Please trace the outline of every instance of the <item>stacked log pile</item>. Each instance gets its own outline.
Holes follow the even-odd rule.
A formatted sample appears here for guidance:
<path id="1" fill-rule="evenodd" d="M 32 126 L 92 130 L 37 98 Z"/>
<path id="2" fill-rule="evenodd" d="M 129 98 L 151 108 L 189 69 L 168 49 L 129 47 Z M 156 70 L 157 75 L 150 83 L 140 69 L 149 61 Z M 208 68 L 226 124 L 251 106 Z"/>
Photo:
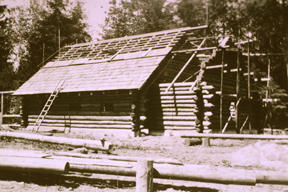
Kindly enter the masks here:
<path id="1" fill-rule="evenodd" d="M 165 130 L 184 131 L 189 131 L 193 130 L 196 131 L 196 114 L 197 110 L 196 101 L 196 96 L 195 92 L 190 90 L 194 83 L 195 82 L 186 82 L 182 83 L 175 83 L 173 87 L 168 91 L 166 93 L 166 90 L 169 85 L 169 83 L 160 84 L 160 91 L 161 103 L 163 114 L 163 124 Z M 215 94 L 214 87 L 208 85 L 204 82 L 202 82 L 202 91 L 204 103 L 204 119 L 203 123 L 204 127 L 204 132 L 209 132 L 210 127 L 213 122 L 211 121 L 214 114 L 214 109 L 213 98 Z"/>

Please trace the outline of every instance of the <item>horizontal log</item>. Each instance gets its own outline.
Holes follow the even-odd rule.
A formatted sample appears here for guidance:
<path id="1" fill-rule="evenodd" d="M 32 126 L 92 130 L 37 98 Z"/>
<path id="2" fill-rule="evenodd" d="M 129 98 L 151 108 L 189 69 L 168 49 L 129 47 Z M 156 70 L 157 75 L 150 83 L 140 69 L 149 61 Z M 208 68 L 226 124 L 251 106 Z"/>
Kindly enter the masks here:
<path id="1" fill-rule="evenodd" d="M 176 86 L 172 87 L 168 90 L 173 91 L 188 91 L 193 92 L 189 89 L 193 86 Z M 208 85 L 200 87 L 203 89 L 201 90 L 213 90 L 214 88 L 215 87 L 211 85 Z M 166 89 L 169 87 L 160 87 L 160 91 L 162 92 L 167 90 Z"/>
<path id="2" fill-rule="evenodd" d="M 287 172 L 281 171 L 256 171 L 256 181 L 257 183 L 268 184 L 279 184 L 277 185 L 283 184 L 287 185 L 288 183 L 288 179 Z"/>
<path id="3" fill-rule="evenodd" d="M 262 140 L 288 140 L 288 136 L 286 135 L 262 135 L 244 134 L 192 134 L 188 135 L 183 135 L 182 138 L 205 138 L 222 139 L 245 139 Z"/>
<path id="4" fill-rule="evenodd" d="M 45 159 L 38 158 L 22 157 L 18 157 L 0 156 L 0 170 L 11 171 L 16 171 L 33 172 L 49 174 L 60 174 L 67 173 L 69 170 L 70 166 L 68 162 L 66 161 L 61 160 Z"/>
<path id="5" fill-rule="evenodd" d="M 176 106 L 178 107 L 169 106 L 167 107 L 161 106 L 163 107 L 162 111 L 165 112 L 196 112 L 196 104 L 195 106 L 184 107 L 178 106 L 180 107 Z M 204 104 L 205 109 L 206 108 L 210 108 L 215 106 L 214 105 L 210 103 L 208 103 Z"/>
<path id="6" fill-rule="evenodd" d="M 190 121 L 188 120 L 193 121 L 195 121 L 196 117 L 196 115 L 192 116 L 163 116 L 162 119 L 164 120 L 168 120 L 181 121 L 185 120 L 186 121 Z"/>
<path id="7" fill-rule="evenodd" d="M 162 111 L 165 112 L 196 112 L 196 110 L 192 108 L 187 108 L 189 109 L 185 108 L 184 109 L 182 108 L 176 108 L 178 109 L 174 108 L 163 108 Z"/>
<path id="8" fill-rule="evenodd" d="M 98 150 L 103 150 L 107 151 L 111 149 L 112 145 L 108 142 L 97 140 L 80 139 L 74 138 L 57 137 L 49 136 L 44 136 L 36 134 L 25 133 L 9 132 L 0 132 L 0 137 L 7 137 L 17 139 L 21 139 L 34 141 L 41 142 L 59 144 L 67 145 L 75 147 L 85 147 L 89 149 Z"/>
<path id="9" fill-rule="evenodd" d="M 186 165 L 180 166 L 172 165 L 166 166 L 168 165 L 156 165 L 155 163 L 154 167 L 160 175 L 155 177 L 157 178 L 176 179 L 196 181 L 227 184 L 235 184 L 252 185 L 256 185 L 256 179 L 254 174 L 250 171 L 232 168 L 206 166 L 198 165 Z"/>
<path id="10" fill-rule="evenodd" d="M 196 125 L 195 121 L 170 121 L 164 120 L 163 122 L 164 126 L 188 126 L 188 127 L 191 126 L 196 126 Z M 212 123 L 208 121 L 203 121 L 203 125 L 208 126 Z"/>
<path id="11" fill-rule="evenodd" d="M 101 125 L 85 124 L 71 124 L 71 128 L 81 128 L 86 129 L 84 128 L 93 129 L 126 129 L 130 130 L 132 127 L 133 126 L 126 124 L 128 125 Z M 51 124 L 46 123 L 42 123 L 41 126 L 46 127 L 63 127 L 64 129 L 65 125 L 63 124 L 57 124 L 49 123 Z M 33 123 L 29 123 L 29 125 L 33 126 Z"/>
<path id="12" fill-rule="evenodd" d="M 160 92 L 161 97 L 162 96 L 171 95 L 193 95 L 196 93 L 192 91 L 174 91 L 170 90 L 167 92 Z M 202 90 L 202 94 L 204 95 L 206 94 L 210 94 L 210 92 L 206 90 Z"/>
<path id="13" fill-rule="evenodd" d="M 194 112 L 189 112 L 185 113 L 179 112 L 179 115 L 177 112 L 177 115 L 175 111 L 175 113 L 173 112 L 166 112 L 162 113 L 162 115 L 163 119 L 164 117 L 171 118 L 169 117 L 174 118 L 181 119 L 183 116 L 183 119 L 187 119 L 191 118 L 189 117 L 190 115 L 193 119 L 195 115 L 196 117 L 196 113 Z M 213 114 L 215 115 L 219 114 L 214 112 L 209 111 L 205 111 L 207 112 L 204 112 L 204 115 L 208 117 L 213 116 Z"/>
<path id="14" fill-rule="evenodd" d="M 136 176 L 136 172 L 134 169 L 122 167 L 115 167 L 105 166 L 87 165 L 71 165 L 70 168 L 71 171 L 79 172 L 92 173 L 99 173 L 110 174 L 117 175 L 132 176 Z"/>
<path id="15" fill-rule="evenodd" d="M 69 118 L 69 115 L 48 115 L 44 118 L 47 119 L 64 119 L 83 120 L 94 120 L 96 121 L 109 120 L 107 121 L 111 120 L 126 121 L 130 121 L 131 119 L 131 117 L 129 116 L 77 116 L 71 115 Z M 38 115 L 29 115 L 29 118 L 36 119 L 38 118 Z"/>
<path id="16" fill-rule="evenodd" d="M 256 185 L 256 180 L 254 175 L 251 171 L 229 168 L 209 167 L 205 166 L 195 165 L 185 165 L 181 166 L 177 165 L 168 165 L 154 164 L 154 168 L 157 173 L 154 177 L 156 178 L 169 179 L 196 181 L 216 183 L 228 184 Z M 71 166 L 71 171 L 83 172 L 100 173 L 117 175 L 132 176 L 136 176 L 136 167 L 132 168 L 125 168 L 102 166 L 82 166 L 84 165 L 78 166 Z"/>
<path id="17" fill-rule="evenodd" d="M 194 82 L 177 82 L 173 84 L 175 87 L 178 87 L 185 86 L 183 87 L 190 86 L 194 85 Z M 166 88 L 172 84 L 170 83 L 160 83 L 159 86 L 160 88 L 164 87 L 162 88 Z"/>
<path id="18" fill-rule="evenodd" d="M 160 105 L 164 108 L 193 108 L 197 109 L 197 105 L 193 103 L 188 103 L 188 102 L 186 103 L 163 103 Z M 205 102 L 204 107 L 212 107 L 215 106 L 211 103 L 206 103 Z"/>
<path id="19" fill-rule="evenodd" d="M 197 98 L 197 96 L 195 95 L 175 95 L 171 96 L 160 96 L 160 97 L 162 101 L 165 100 L 176 100 L 174 99 L 179 100 L 177 99 L 182 100 L 190 100 L 194 99 L 193 100 Z M 209 95 L 203 95 L 203 98 L 206 99 L 210 99 L 215 95 L 211 94 L 207 94 Z"/>
<path id="20" fill-rule="evenodd" d="M 167 130 L 171 131 L 169 130 L 174 131 L 172 130 L 179 131 L 196 131 L 196 127 L 194 126 L 189 127 L 185 126 L 186 127 L 178 126 L 171 126 L 166 125 L 164 126 L 165 132 Z"/>
<path id="21" fill-rule="evenodd" d="M 102 125 L 128 125 L 131 123 L 128 121 L 84 121 L 86 120 L 81 121 L 71 120 L 72 121 L 68 120 L 58 120 L 48 119 L 44 119 L 43 123 L 50 124 L 48 123 L 55 124 L 65 124 L 63 123 L 68 124 L 80 124 L 87 125 L 85 124 Z M 35 119 L 30 119 L 29 117 L 29 122 L 34 123 L 35 121 Z"/>
<path id="22" fill-rule="evenodd" d="M 135 162 L 135 163 L 139 160 L 146 159 L 148 158 L 146 158 L 130 156 L 123 156 L 111 155 L 93 154 L 82 154 L 70 152 L 53 152 L 52 154 L 56 156 L 63 156 L 72 157 L 94 159 L 105 159 L 112 160 L 118 162 Z M 163 164 L 169 164 L 182 165 L 182 163 L 180 161 L 172 159 L 166 158 L 158 158 L 150 157 L 147 159 L 151 160 L 152 160 L 156 163 Z"/>
<path id="23" fill-rule="evenodd" d="M 5 114 L 4 113 L 3 118 L 19 118 L 22 116 L 18 114 Z"/>
<path id="24" fill-rule="evenodd" d="M 193 110 L 189 112 L 190 111 L 186 112 L 180 111 L 178 112 L 174 110 L 169 110 L 171 111 L 167 111 L 165 112 L 164 110 L 163 114 L 162 112 L 163 116 L 191 116 L 195 115 L 195 110 Z"/>

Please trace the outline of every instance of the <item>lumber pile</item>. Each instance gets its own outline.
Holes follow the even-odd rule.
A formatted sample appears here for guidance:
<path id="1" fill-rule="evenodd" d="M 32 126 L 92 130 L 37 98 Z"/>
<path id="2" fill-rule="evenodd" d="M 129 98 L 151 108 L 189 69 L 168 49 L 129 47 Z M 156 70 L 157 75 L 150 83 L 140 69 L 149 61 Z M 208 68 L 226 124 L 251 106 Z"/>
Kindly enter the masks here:
<path id="1" fill-rule="evenodd" d="M 196 131 L 196 122 L 195 124 L 197 108 L 196 103 L 196 96 L 195 92 L 190 90 L 194 83 L 195 82 L 185 82 L 181 83 L 175 83 L 173 87 L 169 91 L 165 91 L 170 84 L 168 83 L 159 84 L 160 90 L 161 103 L 163 115 L 163 124 L 165 130 L 192 130 Z M 204 103 L 204 119 L 203 123 L 205 132 L 209 132 L 210 127 L 213 122 L 211 121 L 214 114 L 214 105 L 212 102 L 215 94 L 214 87 L 202 82 L 203 86 L 202 87 L 202 91 Z"/>

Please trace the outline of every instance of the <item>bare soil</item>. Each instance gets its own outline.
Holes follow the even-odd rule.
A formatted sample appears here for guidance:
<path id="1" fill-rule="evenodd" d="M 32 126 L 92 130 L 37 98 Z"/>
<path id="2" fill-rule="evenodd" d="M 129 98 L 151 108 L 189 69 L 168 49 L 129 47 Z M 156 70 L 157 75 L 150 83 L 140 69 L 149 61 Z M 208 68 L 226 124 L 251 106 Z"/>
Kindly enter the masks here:
<path id="1" fill-rule="evenodd" d="M 123 156 L 131 156 L 153 158 L 165 158 L 174 159 L 184 163 L 230 167 L 240 168 L 252 170 L 260 170 L 283 171 L 288 172 L 288 146 L 270 141 L 236 140 L 223 140 L 217 139 L 211 140 L 211 147 L 204 147 L 200 145 L 192 146 L 185 145 L 185 140 L 179 137 L 149 136 L 137 138 L 106 136 L 105 139 L 114 145 L 112 154 Z M 9 173 L 0 173 L 0 191 L 6 191 L 10 192 L 19 191 L 40 191 L 64 191 L 87 192 L 91 191 L 108 192 L 129 192 L 135 191 L 135 183 L 125 182 L 120 183 L 103 178 L 99 178 L 98 182 L 67 181 L 48 178 L 35 179 L 30 175 L 8 177 Z M 265 191 L 269 192 L 276 191 L 288 192 L 288 185 L 266 185 L 258 184 L 254 186 L 229 185 L 205 183 L 176 181 L 172 182 L 167 181 L 167 185 L 156 185 L 156 191 L 177 192 L 183 191 L 208 192 L 212 191 L 235 192 L 245 191 L 249 192 L 256 191 Z M 66 146 L 11 139 L 6 138 L 1 140 L 0 144 L 0 148 L 15 149 L 40 150 L 44 152 L 55 151 L 68 151 L 73 149 Z M 75 132 L 68 134 L 55 134 L 55 136 L 62 136 L 95 139 L 101 138 L 96 134 L 88 134 L 84 132 Z"/>

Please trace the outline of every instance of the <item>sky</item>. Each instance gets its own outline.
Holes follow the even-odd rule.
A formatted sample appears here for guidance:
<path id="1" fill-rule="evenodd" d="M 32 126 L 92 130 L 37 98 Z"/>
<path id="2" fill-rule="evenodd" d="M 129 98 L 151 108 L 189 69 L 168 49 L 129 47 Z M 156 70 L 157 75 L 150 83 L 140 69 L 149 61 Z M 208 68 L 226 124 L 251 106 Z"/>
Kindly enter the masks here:
<path id="1" fill-rule="evenodd" d="M 106 13 L 108 11 L 109 7 L 109 1 L 111 0 L 79 0 L 84 3 L 83 8 L 84 13 L 87 17 L 88 29 L 88 31 L 91 36 L 93 40 L 100 38 L 101 30 L 101 25 L 102 27 L 105 23 L 105 19 Z M 5 4 L 9 6 L 7 7 L 14 7 L 18 6 L 25 7 L 29 6 L 29 4 L 30 0 L 0 0 L 0 5 Z M 72 2 L 76 0 L 70 0 Z M 39 1 L 41 0 L 37 0 L 35 1 Z"/>
<path id="2" fill-rule="evenodd" d="M 101 29 L 101 25 L 102 27 L 105 23 L 105 20 L 106 12 L 108 12 L 109 6 L 109 1 L 111 0 L 81 0 L 84 2 L 84 6 L 83 8 L 87 16 L 87 22 L 89 26 L 89 32 L 93 39 L 95 40 L 100 37 Z"/>

